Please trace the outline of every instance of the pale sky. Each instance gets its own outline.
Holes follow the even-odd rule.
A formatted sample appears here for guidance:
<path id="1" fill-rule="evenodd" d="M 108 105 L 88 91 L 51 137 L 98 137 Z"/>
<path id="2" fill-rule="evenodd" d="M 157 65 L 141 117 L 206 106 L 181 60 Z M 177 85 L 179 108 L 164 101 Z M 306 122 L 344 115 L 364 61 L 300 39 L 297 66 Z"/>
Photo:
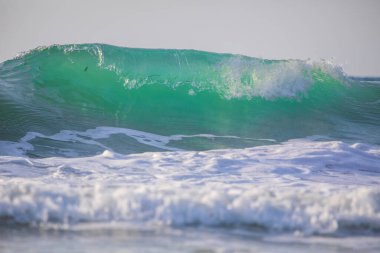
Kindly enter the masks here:
<path id="1" fill-rule="evenodd" d="M 128 47 L 196 49 L 217 52 L 235 53 L 273 59 L 331 59 L 342 67 L 348 74 L 355 75 L 380 76 L 380 0 L 263 0 L 259 1 L 251 0 L 217 0 L 159 0 L 153 1 L 106 0 L 102 1 L 96 0 L 0 0 L 0 62 L 13 57 L 19 52 L 45 45 L 75 43 L 104 43 Z"/>

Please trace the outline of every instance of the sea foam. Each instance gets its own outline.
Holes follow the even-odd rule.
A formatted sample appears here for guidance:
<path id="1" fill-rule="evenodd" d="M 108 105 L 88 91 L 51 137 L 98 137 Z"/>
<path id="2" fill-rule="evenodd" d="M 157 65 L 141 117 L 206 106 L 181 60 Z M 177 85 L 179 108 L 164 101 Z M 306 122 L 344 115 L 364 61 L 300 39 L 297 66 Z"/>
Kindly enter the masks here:
<path id="1" fill-rule="evenodd" d="M 54 158 L 37 159 L 15 156 L 0 156 L 0 221 L 7 223 L 32 224 L 42 226 L 53 224 L 64 227 L 87 223 L 99 223 L 105 226 L 119 223 L 126 227 L 141 224 L 157 226 L 235 226 L 255 229 L 262 228 L 272 231 L 287 231 L 305 234 L 335 234 L 345 231 L 379 231 L 380 227 L 380 149 L 376 146 L 361 144 L 348 144 L 337 141 L 324 142 L 307 139 L 297 139 L 277 145 L 263 146 L 246 149 L 204 151 L 200 152 L 178 151 L 122 155 L 109 151 L 93 157 L 71 158 Z"/>

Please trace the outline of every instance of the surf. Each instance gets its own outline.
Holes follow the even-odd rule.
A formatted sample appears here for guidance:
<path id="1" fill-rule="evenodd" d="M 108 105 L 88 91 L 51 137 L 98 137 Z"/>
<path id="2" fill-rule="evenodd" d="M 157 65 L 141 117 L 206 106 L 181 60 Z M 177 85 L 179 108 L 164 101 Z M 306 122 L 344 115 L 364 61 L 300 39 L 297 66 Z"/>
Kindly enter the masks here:
<path id="1" fill-rule="evenodd" d="M 350 77 L 341 68 L 325 61 L 270 60 L 231 54 L 222 54 L 191 50 L 127 48 L 101 44 L 57 45 L 36 48 L 0 64 L 0 230 L 5 248 L 13 248 L 15 241 L 30 240 L 32 245 L 39 236 L 44 236 L 44 243 L 61 245 L 65 238 L 70 238 L 70 246 L 77 241 L 84 247 L 102 249 L 117 237 L 140 249 L 146 246 L 147 234 L 151 243 L 167 250 L 167 242 L 179 248 L 190 244 L 204 246 L 205 240 L 215 248 L 223 250 L 232 242 L 238 249 L 242 245 L 248 249 L 283 249 L 284 245 L 295 251 L 306 251 L 313 245 L 327 250 L 363 250 L 377 252 L 379 247 L 380 213 L 379 165 L 380 161 L 380 79 L 375 77 Z"/>
<path id="2" fill-rule="evenodd" d="M 151 152 L 139 154 L 122 155 L 107 150 L 97 156 L 76 158 L 51 158 L 39 159 L 16 156 L 0 156 L 0 224 L 14 224 L 71 230 L 86 224 L 108 228 L 118 224 L 122 227 L 192 227 L 237 228 L 250 231 L 262 231 L 279 233 L 296 232 L 306 235 L 316 235 L 337 236 L 347 233 L 364 232 L 378 235 L 380 228 L 378 162 L 380 158 L 380 147 L 361 144 L 349 145 L 339 141 L 322 142 L 300 139 L 280 144 L 243 149 L 213 150 L 198 152 L 190 151 Z"/>

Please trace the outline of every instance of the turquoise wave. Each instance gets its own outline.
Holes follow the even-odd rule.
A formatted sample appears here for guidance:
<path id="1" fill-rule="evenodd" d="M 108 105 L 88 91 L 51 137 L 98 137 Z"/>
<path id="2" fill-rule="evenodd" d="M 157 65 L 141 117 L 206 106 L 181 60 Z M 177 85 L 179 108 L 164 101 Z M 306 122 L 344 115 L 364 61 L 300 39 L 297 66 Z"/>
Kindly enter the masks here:
<path id="1" fill-rule="evenodd" d="M 0 140 L 17 141 L 28 132 L 36 132 L 49 135 L 65 130 L 83 131 L 100 126 L 129 128 L 166 136 L 180 134 L 192 135 L 211 134 L 218 136 L 236 136 L 244 139 L 214 139 L 190 138 L 176 144 L 180 148 L 197 150 L 202 149 L 255 146 L 266 142 L 256 139 L 273 139 L 279 142 L 291 139 L 313 136 L 356 142 L 380 144 L 380 85 L 377 81 L 347 77 L 340 68 L 325 62 L 310 62 L 298 60 L 268 60 L 238 55 L 214 53 L 190 50 L 169 50 L 125 48 L 100 44 L 83 44 L 79 45 L 56 45 L 34 49 L 0 65 Z"/>

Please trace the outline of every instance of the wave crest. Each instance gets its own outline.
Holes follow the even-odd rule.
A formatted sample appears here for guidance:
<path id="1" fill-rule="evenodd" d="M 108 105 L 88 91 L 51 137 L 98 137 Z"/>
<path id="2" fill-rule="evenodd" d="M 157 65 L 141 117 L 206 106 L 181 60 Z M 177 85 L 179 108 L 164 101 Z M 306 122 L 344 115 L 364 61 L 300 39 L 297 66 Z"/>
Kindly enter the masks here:
<path id="1" fill-rule="evenodd" d="M 3 64 L 0 68 L 0 107 L 3 118 L 0 127 L 0 140 L 17 141 L 29 132 L 35 132 L 49 136 L 68 129 L 83 131 L 87 129 L 103 126 L 130 128 L 166 136 L 182 134 L 186 135 L 209 134 L 217 136 L 233 136 L 256 139 L 274 139 L 280 141 L 314 135 L 323 135 L 342 140 L 351 140 L 380 144 L 380 133 L 376 130 L 379 126 L 380 86 L 370 82 L 352 80 L 345 76 L 341 69 L 327 62 L 312 62 L 297 60 L 267 60 L 237 55 L 212 53 L 190 50 L 162 50 L 123 48 L 98 44 L 51 46 L 33 50 Z M 200 142 L 196 145 L 189 145 L 183 149 L 201 149 L 235 147 L 230 141 L 209 146 Z"/>

